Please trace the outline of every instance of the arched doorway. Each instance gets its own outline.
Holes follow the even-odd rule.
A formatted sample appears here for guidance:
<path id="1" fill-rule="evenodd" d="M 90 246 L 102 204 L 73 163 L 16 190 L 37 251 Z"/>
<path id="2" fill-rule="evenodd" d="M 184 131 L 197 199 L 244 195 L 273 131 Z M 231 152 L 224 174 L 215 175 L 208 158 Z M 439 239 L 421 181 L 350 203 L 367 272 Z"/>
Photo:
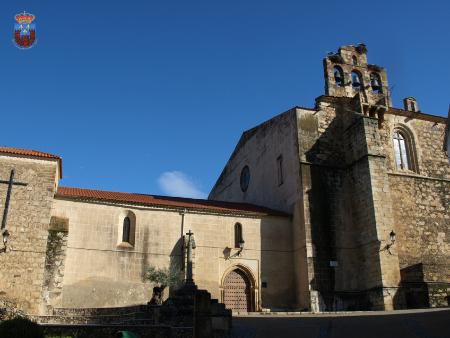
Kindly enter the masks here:
<path id="1" fill-rule="evenodd" d="M 227 273 L 223 281 L 223 302 L 228 310 L 230 309 L 236 312 L 247 312 L 254 311 L 254 289 L 251 277 L 244 271 L 240 268 L 236 268 Z"/>

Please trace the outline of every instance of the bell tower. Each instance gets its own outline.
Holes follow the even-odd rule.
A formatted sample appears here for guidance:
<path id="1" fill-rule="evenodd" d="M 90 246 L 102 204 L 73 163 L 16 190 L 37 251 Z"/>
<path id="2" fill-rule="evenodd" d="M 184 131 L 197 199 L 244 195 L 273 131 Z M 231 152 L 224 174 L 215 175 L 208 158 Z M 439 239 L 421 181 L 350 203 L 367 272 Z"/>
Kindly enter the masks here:
<path id="1" fill-rule="evenodd" d="M 363 44 L 357 45 L 348 45 L 340 47 L 337 53 L 330 53 L 323 59 L 325 82 L 325 94 L 329 96 L 342 97 L 357 98 L 360 102 L 363 113 L 375 114 L 374 109 L 378 110 L 380 109 L 385 110 L 392 105 L 388 83 L 386 70 L 382 67 L 367 63 L 367 47 Z"/>

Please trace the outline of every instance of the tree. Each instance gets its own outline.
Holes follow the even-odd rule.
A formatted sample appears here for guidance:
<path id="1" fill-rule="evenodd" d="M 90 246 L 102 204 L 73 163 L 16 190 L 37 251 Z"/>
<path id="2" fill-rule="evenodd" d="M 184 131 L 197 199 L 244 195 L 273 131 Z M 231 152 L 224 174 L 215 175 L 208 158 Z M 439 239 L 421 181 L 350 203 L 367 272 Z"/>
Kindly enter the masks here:
<path id="1" fill-rule="evenodd" d="M 144 275 L 144 279 L 156 285 L 153 289 L 153 294 L 149 304 L 154 305 L 161 305 L 162 303 L 164 291 L 167 286 L 172 287 L 177 285 L 180 280 L 180 270 L 176 265 L 170 268 L 157 268 L 153 266 L 149 266 Z"/>

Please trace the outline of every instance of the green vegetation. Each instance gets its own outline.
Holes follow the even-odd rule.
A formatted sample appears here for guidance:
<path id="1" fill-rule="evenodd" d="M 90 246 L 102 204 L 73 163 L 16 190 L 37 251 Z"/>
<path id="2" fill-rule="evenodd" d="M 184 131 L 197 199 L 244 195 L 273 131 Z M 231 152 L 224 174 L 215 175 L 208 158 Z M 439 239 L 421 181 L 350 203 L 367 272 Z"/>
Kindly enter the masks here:
<path id="1" fill-rule="evenodd" d="M 44 338 L 43 329 L 37 324 L 28 319 L 20 317 L 17 317 L 12 319 L 4 321 L 0 324 L 0 337 L 17 338 Z"/>
<path id="2" fill-rule="evenodd" d="M 151 266 L 147 268 L 147 269 L 144 275 L 144 280 L 147 280 L 156 285 L 153 289 L 153 293 L 152 298 L 149 303 L 153 305 L 161 305 L 162 303 L 164 291 L 166 287 L 175 287 L 180 281 L 180 270 L 178 266 L 174 266 L 170 268 L 158 268 Z"/>

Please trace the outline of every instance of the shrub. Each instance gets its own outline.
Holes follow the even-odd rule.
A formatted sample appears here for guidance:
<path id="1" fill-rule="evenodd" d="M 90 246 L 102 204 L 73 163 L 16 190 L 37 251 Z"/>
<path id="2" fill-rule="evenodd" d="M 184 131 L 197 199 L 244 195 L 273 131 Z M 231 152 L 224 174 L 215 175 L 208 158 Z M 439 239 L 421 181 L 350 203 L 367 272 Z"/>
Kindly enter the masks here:
<path id="1" fill-rule="evenodd" d="M 175 287 L 180 279 L 180 272 L 179 267 L 175 265 L 170 268 L 158 268 L 151 266 L 147 268 L 143 276 L 144 280 L 147 280 L 156 285 L 153 289 L 153 293 L 152 298 L 149 303 L 155 305 L 161 305 L 163 298 L 164 291 L 166 287 Z"/>
<path id="2" fill-rule="evenodd" d="M 20 317 L 17 317 L 10 320 L 5 321 L 0 324 L 0 337 L 17 338 L 44 338 L 43 329 L 37 324 L 33 322 L 28 319 Z"/>

